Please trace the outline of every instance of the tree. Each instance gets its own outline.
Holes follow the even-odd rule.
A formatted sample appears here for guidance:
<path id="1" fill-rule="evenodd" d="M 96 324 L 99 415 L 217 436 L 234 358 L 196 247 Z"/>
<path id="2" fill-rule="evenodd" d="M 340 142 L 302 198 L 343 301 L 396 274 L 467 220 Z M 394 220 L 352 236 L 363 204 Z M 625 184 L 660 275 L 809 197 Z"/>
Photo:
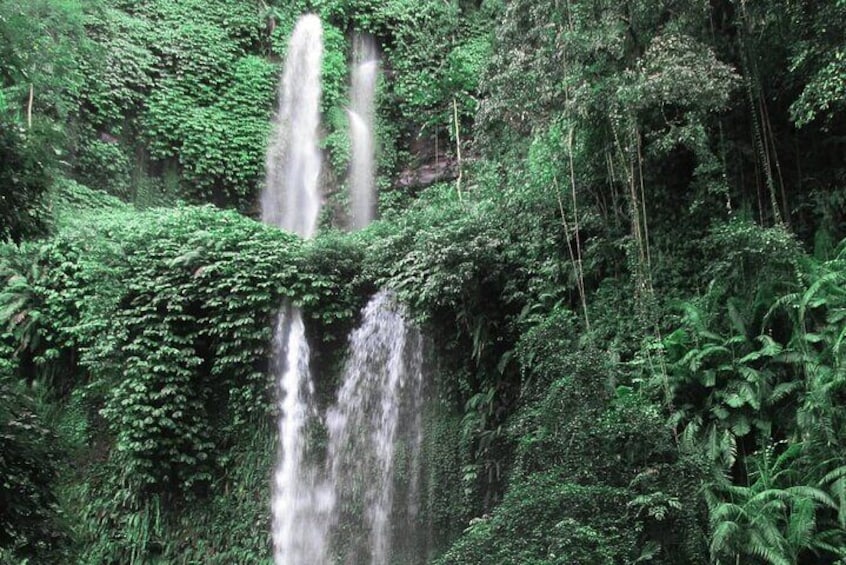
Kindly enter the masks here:
<path id="1" fill-rule="evenodd" d="M 80 64 L 89 44 L 85 34 L 83 3 L 72 0 L 31 0 L 24 2 L 13 0 L 0 0 L 0 59 L 5 62 L 0 74 L 0 86 L 4 89 L 9 107 L 28 123 L 32 122 L 32 113 L 44 113 L 51 116 L 64 118 L 74 110 L 83 78 Z"/>

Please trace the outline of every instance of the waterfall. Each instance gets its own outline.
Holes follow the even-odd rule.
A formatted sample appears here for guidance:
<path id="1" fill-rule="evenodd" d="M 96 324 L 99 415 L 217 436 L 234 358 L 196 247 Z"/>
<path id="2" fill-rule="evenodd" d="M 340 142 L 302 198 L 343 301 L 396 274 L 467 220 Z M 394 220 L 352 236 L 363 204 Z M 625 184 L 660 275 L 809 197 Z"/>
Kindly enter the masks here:
<path id="1" fill-rule="evenodd" d="M 305 436 L 308 420 L 314 416 L 314 411 L 310 409 L 314 388 L 309 369 L 309 348 L 305 338 L 305 330 L 300 310 L 288 305 L 278 317 L 274 341 L 274 371 L 278 378 L 281 395 L 279 429 L 281 457 L 274 474 L 274 489 L 272 502 L 273 522 L 274 557 L 276 564 L 324 563 L 326 559 L 327 516 L 333 507 L 332 493 L 320 479 L 317 467 L 305 459 Z"/>
<path id="2" fill-rule="evenodd" d="M 344 556 L 342 562 L 384 565 L 396 560 L 400 552 L 418 550 L 416 518 L 419 506 L 420 458 L 422 443 L 422 335 L 405 321 L 406 314 L 391 291 L 384 290 L 377 293 L 362 311 L 362 324 L 350 337 L 349 352 L 336 402 L 327 412 L 326 421 L 329 438 L 327 465 L 331 495 L 326 498 L 333 507 L 332 525 L 336 543 L 332 548 Z M 367 226 L 375 216 L 374 137 L 374 102 L 378 65 L 373 37 L 358 34 L 354 39 L 351 87 L 351 107 L 348 111 L 351 143 L 351 157 L 349 181 L 351 201 L 351 227 L 356 230 Z M 404 488 L 404 499 L 397 498 L 396 484 Z M 420 562 L 422 555 L 409 555 L 413 562 Z"/>
<path id="3" fill-rule="evenodd" d="M 317 465 L 306 457 L 306 434 L 314 413 L 312 398 L 314 388 L 309 369 L 309 353 L 302 316 L 298 308 L 285 304 L 278 317 L 273 344 L 273 370 L 278 382 L 280 455 L 273 479 L 272 511 L 274 558 L 278 565 L 321 564 L 327 562 L 327 516 L 332 507 L 332 492 L 320 479 Z M 266 184 L 261 199 L 263 221 L 307 238 L 314 236 L 320 206 L 319 181 L 321 157 L 317 142 L 319 124 L 320 78 L 322 54 L 322 26 L 317 16 L 307 15 L 300 18 L 289 41 L 288 52 L 280 85 L 280 105 L 275 120 L 273 137 L 268 148 L 266 163 Z"/>
<path id="4" fill-rule="evenodd" d="M 349 356 L 335 405 L 326 412 L 328 446 L 324 461 L 305 440 L 318 421 L 302 312 L 288 303 L 282 306 L 275 329 L 272 367 L 279 387 L 279 458 L 273 477 L 272 513 L 274 558 L 277 565 L 324 565 L 340 554 L 346 554 L 344 562 L 387 565 L 394 556 L 394 548 L 413 549 L 420 480 L 422 369 L 422 336 L 405 322 L 403 311 L 390 291 L 377 292 L 362 312 L 363 324 L 351 335 Z M 317 16 L 300 17 L 290 41 L 279 93 L 280 102 L 266 159 L 266 184 L 261 197 L 262 221 L 308 238 L 315 234 L 320 206 L 319 181 L 321 156 L 318 145 L 322 27 Z M 373 103 L 377 64 L 372 38 L 356 39 L 350 115 L 352 144 L 351 185 L 354 227 L 364 227 L 372 220 L 375 208 L 373 157 Z"/>
<path id="5" fill-rule="evenodd" d="M 368 537 L 367 546 L 347 548 L 347 562 L 369 562 L 373 565 L 386 565 L 391 555 L 393 537 L 413 534 L 409 527 L 395 528 L 393 518 L 396 451 L 402 446 L 407 452 L 405 465 L 409 498 L 416 499 L 403 504 L 417 504 L 419 472 L 417 472 L 420 449 L 420 400 L 422 383 L 422 336 L 405 322 L 405 314 L 391 291 L 379 291 L 363 310 L 363 324 L 350 335 L 350 350 L 336 404 L 327 413 L 327 423 L 329 435 L 328 464 L 333 492 L 332 501 L 355 510 L 346 520 L 360 520 L 358 524 L 344 524 L 347 529 L 356 529 Z"/>
<path id="6" fill-rule="evenodd" d="M 371 36 L 359 34 L 355 37 L 353 48 L 353 68 L 351 82 L 351 106 L 348 110 L 351 146 L 351 159 L 349 181 L 351 204 L 351 224 L 354 229 L 363 228 L 371 222 L 375 214 L 374 139 L 374 103 L 378 64 L 375 44 Z"/>
<path id="7" fill-rule="evenodd" d="M 261 198 L 262 221 L 308 238 L 315 234 L 320 204 L 318 185 L 321 165 L 321 155 L 318 147 L 319 107 L 321 92 L 320 76 L 323 46 L 321 22 L 317 16 L 307 15 L 300 18 L 289 41 L 288 51 L 279 91 L 279 109 L 275 118 L 273 137 L 269 146 L 266 159 L 266 183 Z"/>

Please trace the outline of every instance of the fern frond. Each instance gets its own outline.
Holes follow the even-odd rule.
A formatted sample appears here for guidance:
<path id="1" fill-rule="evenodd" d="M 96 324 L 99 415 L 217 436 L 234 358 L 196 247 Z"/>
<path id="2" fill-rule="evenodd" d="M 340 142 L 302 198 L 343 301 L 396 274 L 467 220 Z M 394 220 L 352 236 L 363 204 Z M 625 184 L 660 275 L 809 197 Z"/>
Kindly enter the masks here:
<path id="1" fill-rule="evenodd" d="M 775 300 L 766 313 L 763 319 L 762 327 L 766 328 L 769 327 L 772 316 L 778 311 L 783 310 L 789 312 L 793 310 L 799 300 L 801 300 L 801 293 L 796 292 L 785 295 Z"/>
<path id="2" fill-rule="evenodd" d="M 773 488 L 775 489 L 768 489 L 756 494 L 748 501 L 747 505 L 755 509 L 754 515 L 752 517 L 751 523 L 759 526 L 769 524 L 773 515 L 779 515 L 787 509 L 787 503 L 790 499 L 790 495 L 781 489 Z"/>
<path id="3" fill-rule="evenodd" d="M 833 483 L 839 480 L 846 479 L 846 465 L 842 465 L 829 472 L 821 479 L 820 478 L 819 484 Z"/>
<path id="4" fill-rule="evenodd" d="M 689 361 L 689 365 L 688 367 L 690 371 L 695 372 L 701 367 L 705 360 L 712 356 L 720 354 L 726 355 L 727 357 L 731 357 L 731 352 L 727 347 L 716 345 L 709 345 L 700 350 L 694 350 L 695 353 Z"/>
<path id="5" fill-rule="evenodd" d="M 839 333 L 833 344 L 832 349 L 835 354 L 839 355 L 840 353 L 843 342 L 846 337 L 846 327 L 845 325 Z"/>
<path id="6" fill-rule="evenodd" d="M 814 281 L 804 293 L 799 304 L 799 319 L 803 324 L 809 307 L 813 308 L 821 306 L 827 303 L 826 299 L 822 297 L 817 297 L 817 292 L 824 286 L 830 284 L 837 286 L 842 284 L 844 277 L 842 273 L 838 271 L 832 271 L 822 275 Z"/>
<path id="7" fill-rule="evenodd" d="M 808 547 L 811 543 L 812 538 L 816 527 L 816 509 L 812 500 L 805 498 L 794 501 L 791 510 L 787 525 L 786 538 L 790 547 L 797 548 Z"/>
<path id="8" fill-rule="evenodd" d="M 792 561 L 785 557 L 777 547 L 773 547 L 770 540 L 765 539 L 757 532 L 752 532 L 747 549 L 749 553 L 764 560 L 772 565 L 792 565 Z"/>
<path id="9" fill-rule="evenodd" d="M 718 527 L 719 524 L 726 522 L 731 522 L 733 523 L 739 520 L 748 518 L 744 507 L 734 503 L 726 502 L 721 502 L 710 513 L 709 519 L 713 527 Z"/>
<path id="10" fill-rule="evenodd" d="M 774 340 L 770 336 L 762 335 L 756 338 L 762 345 L 760 349 L 752 352 L 739 359 L 737 363 L 746 364 L 764 358 L 772 358 L 782 353 L 783 349 L 784 349 L 782 345 Z"/>
<path id="11" fill-rule="evenodd" d="M 833 529 L 824 531 L 819 533 L 812 539 L 810 547 L 817 552 L 827 552 L 834 556 L 841 558 L 846 557 L 846 533 L 841 529 Z"/>
<path id="12" fill-rule="evenodd" d="M 732 545 L 731 540 L 735 539 L 744 529 L 734 521 L 724 521 L 719 523 L 712 534 L 709 550 L 713 558 L 727 550 Z"/>
<path id="13" fill-rule="evenodd" d="M 795 392 L 801 390 L 802 384 L 800 381 L 796 380 L 778 384 L 770 394 L 767 400 L 767 405 L 772 406 L 780 402 Z"/>
<path id="14" fill-rule="evenodd" d="M 774 470 L 778 476 L 784 470 L 788 469 L 791 463 L 802 455 L 803 449 L 803 445 L 800 443 L 790 443 L 784 451 L 779 454 L 773 465 Z"/>
<path id="15" fill-rule="evenodd" d="M 794 497 L 810 500 L 833 509 L 837 509 L 837 504 L 829 495 L 822 490 L 817 488 L 805 485 L 799 485 L 795 486 L 789 487 L 784 491 Z"/>

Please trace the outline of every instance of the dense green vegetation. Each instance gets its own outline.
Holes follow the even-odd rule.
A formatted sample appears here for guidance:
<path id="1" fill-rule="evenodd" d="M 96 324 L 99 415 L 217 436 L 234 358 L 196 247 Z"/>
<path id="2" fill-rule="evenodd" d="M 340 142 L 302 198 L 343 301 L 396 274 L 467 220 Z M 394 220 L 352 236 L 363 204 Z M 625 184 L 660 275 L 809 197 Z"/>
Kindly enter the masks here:
<path id="1" fill-rule="evenodd" d="M 332 397 L 347 336 L 368 296 L 378 287 L 393 288 L 430 335 L 438 369 L 425 417 L 428 485 L 422 512 L 435 564 L 697 563 L 806 564 L 846 562 L 846 50 L 846 1 L 769 1 L 351 0 L 0 0 L 0 490 L 0 563 L 269 563 L 269 474 L 275 455 L 273 383 L 267 373 L 272 315 L 289 298 L 305 310 L 321 399 Z M 328 168 L 322 233 L 308 242 L 255 222 L 280 65 L 295 19 L 309 10 L 322 16 L 325 30 L 323 137 Z M 378 103 L 380 220 L 357 234 L 342 232 L 349 151 L 345 113 L 352 32 L 372 32 L 384 56 Z M 403 174 L 436 162 L 450 164 L 430 186 L 399 181 Z"/>

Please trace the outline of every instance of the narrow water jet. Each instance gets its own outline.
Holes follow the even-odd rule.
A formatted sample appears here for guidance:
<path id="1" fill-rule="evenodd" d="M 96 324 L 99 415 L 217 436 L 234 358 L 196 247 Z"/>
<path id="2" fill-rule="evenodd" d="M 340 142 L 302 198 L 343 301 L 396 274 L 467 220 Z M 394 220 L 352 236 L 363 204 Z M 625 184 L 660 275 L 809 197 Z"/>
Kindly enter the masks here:
<path id="1" fill-rule="evenodd" d="M 278 383 L 279 405 L 279 459 L 273 477 L 272 510 L 274 560 L 279 565 L 323 564 L 327 562 L 327 517 L 332 507 L 332 492 L 320 479 L 318 466 L 306 457 L 306 436 L 310 423 L 316 416 L 312 399 L 314 387 L 309 368 L 309 352 L 301 310 L 286 303 L 278 315 L 273 344 L 273 370 Z M 310 239 L 315 234 L 320 206 L 319 181 L 321 156 L 317 143 L 319 126 L 320 76 L 323 46 L 321 21 L 315 15 L 307 15 L 300 18 L 289 41 L 287 57 L 279 89 L 279 108 L 275 118 L 274 131 L 266 156 L 266 183 L 261 197 L 262 221 Z"/>
<path id="2" fill-rule="evenodd" d="M 356 508 L 345 520 L 359 522 L 354 524 L 344 523 L 345 528 L 365 535 L 368 543 L 346 548 L 346 562 L 386 565 L 392 557 L 392 545 L 398 535 L 409 535 L 408 527 L 397 528 L 392 517 L 394 507 L 395 459 L 398 447 L 401 443 L 415 460 L 419 458 L 421 431 L 419 401 L 423 379 L 422 338 L 417 330 L 406 323 L 404 310 L 391 291 L 379 291 L 364 308 L 362 325 L 350 336 L 350 356 L 345 366 L 342 386 L 338 392 L 336 404 L 327 413 L 329 440 L 327 466 L 330 471 L 334 502 L 346 508 Z M 412 483 L 408 487 L 409 497 L 415 497 L 415 501 L 402 501 L 403 504 L 417 504 L 419 472 L 416 478 L 412 469 Z M 418 461 L 412 461 L 408 466 L 416 466 Z"/>
<path id="3" fill-rule="evenodd" d="M 351 79 L 351 106 L 348 111 L 351 147 L 351 158 L 349 178 L 349 184 L 351 207 L 351 228 L 360 229 L 368 225 L 375 217 L 376 203 L 374 165 L 375 144 L 374 140 L 375 104 L 375 92 L 378 69 L 378 59 L 374 40 L 370 35 L 358 34 L 354 37 L 353 50 L 353 69 Z"/>
<path id="4" fill-rule="evenodd" d="M 280 405 L 279 436 L 281 456 L 274 474 L 272 507 L 273 521 L 274 559 L 277 564 L 322 563 L 326 560 L 326 518 L 332 507 L 332 493 L 321 480 L 316 466 L 305 459 L 306 446 L 305 437 L 309 423 L 316 415 L 312 408 L 314 387 L 309 368 L 310 351 L 305 336 L 305 330 L 300 309 L 287 305 L 278 316 L 274 339 L 274 373 L 278 378 L 278 387 L 280 391 Z"/>

